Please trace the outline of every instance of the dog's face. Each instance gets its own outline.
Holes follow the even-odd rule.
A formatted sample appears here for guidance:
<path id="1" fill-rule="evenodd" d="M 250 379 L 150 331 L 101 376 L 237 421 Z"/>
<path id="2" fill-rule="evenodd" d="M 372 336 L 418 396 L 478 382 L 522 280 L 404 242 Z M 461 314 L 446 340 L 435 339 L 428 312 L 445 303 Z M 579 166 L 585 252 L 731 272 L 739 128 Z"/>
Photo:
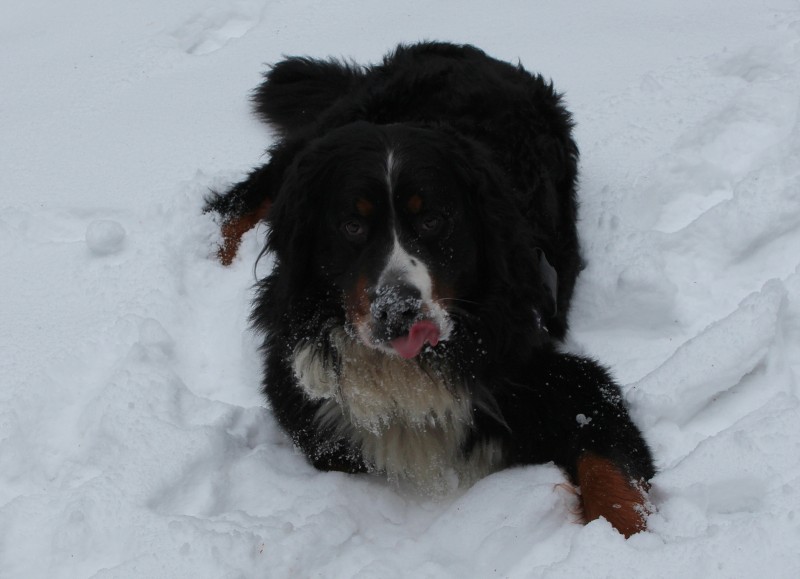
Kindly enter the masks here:
<path id="1" fill-rule="evenodd" d="M 305 197 L 306 208 L 322 205 L 325 211 L 306 211 L 320 215 L 323 222 L 296 223 L 307 231 L 297 232 L 292 237 L 314 235 L 314 244 L 308 244 L 310 275 L 306 279 L 331 285 L 339 292 L 349 333 L 366 345 L 405 358 L 415 358 L 426 346 L 435 347 L 451 335 L 454 323 L 451 313 L 461 301 L 469 298 L 477 282 L 479 251 L 478 230 L 470 208 L 468 165 L 454 141 L 435 131 L 398 126 L 357 124 L 331 132 L 298 159 L 296 173 L 305 177 L 290 190 L 281 193 L 289 204 L 291 195 Z M 285 210 L 281 219 L 290 218 Z"/>

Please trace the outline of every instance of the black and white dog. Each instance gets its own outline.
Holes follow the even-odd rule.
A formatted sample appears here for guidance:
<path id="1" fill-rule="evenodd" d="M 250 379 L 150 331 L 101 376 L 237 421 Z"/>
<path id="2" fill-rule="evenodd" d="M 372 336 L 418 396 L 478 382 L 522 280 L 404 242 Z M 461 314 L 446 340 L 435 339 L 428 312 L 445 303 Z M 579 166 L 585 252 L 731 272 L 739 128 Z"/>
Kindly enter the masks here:
<path id="1" fill-rule="evenodd" d="M 630 417 L 617 385 L 596 361 L 558 351 L 567 330 L 567 313 L 581 261 L 576 230 L 577 148 L 571 137 L 571 118 L 551 84 L 519 67 L 490 58 L 476 48 L 437 42 L 397 47 L 381 64 L 364 67 L 332 60 L 289 58 L 273 66 L 254 96 L 256 112 L 279 134 L 268 161 L 227 193 L 210 198 L 206 209 L 221 214 L 224 243 L 219 252 L 224 264 L 233 260 L 242 234 L 263 218 L 270 224 L 265 251 L 274 253 L 275 269 L 260 283 L 252 314 L 253 326 L 264 333 L 264 392 L 279 423 L 316 468 L 349 472 L 377 472 L 432 492 L 446 489 L 456 477 L 463 485 L 508 465 L 555 462 L 579 489 L 585 520 L 603 516 L 626 536 L 644 529 L 648 506 L 646 487 L 654 472 L 650 451 Z"/>

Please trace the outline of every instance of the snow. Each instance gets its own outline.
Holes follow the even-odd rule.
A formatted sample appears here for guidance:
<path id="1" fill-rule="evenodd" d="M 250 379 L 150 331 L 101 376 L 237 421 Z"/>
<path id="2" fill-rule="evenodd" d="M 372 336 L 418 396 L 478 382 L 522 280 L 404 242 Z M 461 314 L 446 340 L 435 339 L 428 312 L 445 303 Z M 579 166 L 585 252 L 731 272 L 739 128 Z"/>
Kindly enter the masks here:
<path id="1" fill-rule="evenodd" d="M 263 0 L 142 2 L 8 0 L 0 8 L 0 160 L 0 578 L 140 577 L 459 577 L 800 577 L 800 116 L 800 6 L 794 1 L 525 2 L 517 0 L 492 7 L 478 0 L 388 3 Z M 583 526 L 574 523 L 575 500 L 552 465 L 510 469 L 485 478 L 468 490 L 435 500 L 399 491 L 378 478 L 315 472 L 290 445 L 259 398 L 258 340 L 246 327 L 262 227 L 247 235 L 235 264 L 225 269 L 212 259 L 218 230 L 200 210 L 207 189 L 233 182 L 260 161 L 271 136 L 249 115 L 247 97 L 267 63 L 285 54 L 342 55 L 373 62 L 396 43 L 426 38 L 469 42 L 553 78 L 575 115 L 581 156 L 582 236 L 589 264 L 576 289 L 571 346 L 612 366 L 658 459 L 649 532 L 625 540 L 602 520 Z M 267 257 L 256 268 L 260 276 L 271 267 Z"/>
<path id="2" fill-rule="evenodd" d="M 125 237 L 125 230 L 117 221 L 104 219 L 100 219 L 91 222 L 87 227 L 85 237 L 87 246 L 91 252 L 97 255 L 107 255 L 120 252 L 123 248 Z"/>

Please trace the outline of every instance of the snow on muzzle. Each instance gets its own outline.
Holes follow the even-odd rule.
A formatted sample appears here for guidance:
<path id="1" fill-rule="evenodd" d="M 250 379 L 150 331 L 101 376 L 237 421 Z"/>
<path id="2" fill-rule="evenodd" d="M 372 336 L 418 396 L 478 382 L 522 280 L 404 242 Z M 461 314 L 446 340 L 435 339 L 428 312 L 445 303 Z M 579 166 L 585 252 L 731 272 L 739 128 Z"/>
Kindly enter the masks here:
<path id="1" fill-rule="evenodd" d="M 428 317 L 427 308 L 418 288 L 408 284 L 398 284 L 379 288 L 370 306 L 370 312 L 373 321 L 372 328 L 373 338 L 382 343 L 389 344 L 396 353 L 407 360 L 416 357 L 427 343 L 434 348 L 440 342 L 441 330 L 438 324 Z"/>

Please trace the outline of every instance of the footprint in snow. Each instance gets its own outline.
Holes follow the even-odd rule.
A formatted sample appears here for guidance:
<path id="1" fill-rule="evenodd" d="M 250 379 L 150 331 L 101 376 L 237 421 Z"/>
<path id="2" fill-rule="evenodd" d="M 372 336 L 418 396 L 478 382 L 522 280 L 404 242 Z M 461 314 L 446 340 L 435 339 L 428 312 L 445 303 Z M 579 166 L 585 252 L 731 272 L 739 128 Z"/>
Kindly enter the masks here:
<path id="1" fill-rule="evenodd" d="M 259 23 L 261 19 L 262 8 L 260 3 L 252 2 L 237 2 L 225 8 L 219 7 L 211 8 L 193 17 L 173 32 L 172 36 L 178 41 L 182 49 L 187 53 L 193 55 L 204 55 L 212 53 L 224 47 L 232 40 L 241 38 Z"/>
<path id="2" fill-rule="evenodd" d="M 790 47 L 774 47 L 756 46 L 732 55 L 728 54 L 718 58 L 715 67 L 718 73 L 724 76 L 731 76 L 740 78 L 748 83 L 752 83 L 775 80 L 792 73 L 792 63 L 795 58 Z"/>

